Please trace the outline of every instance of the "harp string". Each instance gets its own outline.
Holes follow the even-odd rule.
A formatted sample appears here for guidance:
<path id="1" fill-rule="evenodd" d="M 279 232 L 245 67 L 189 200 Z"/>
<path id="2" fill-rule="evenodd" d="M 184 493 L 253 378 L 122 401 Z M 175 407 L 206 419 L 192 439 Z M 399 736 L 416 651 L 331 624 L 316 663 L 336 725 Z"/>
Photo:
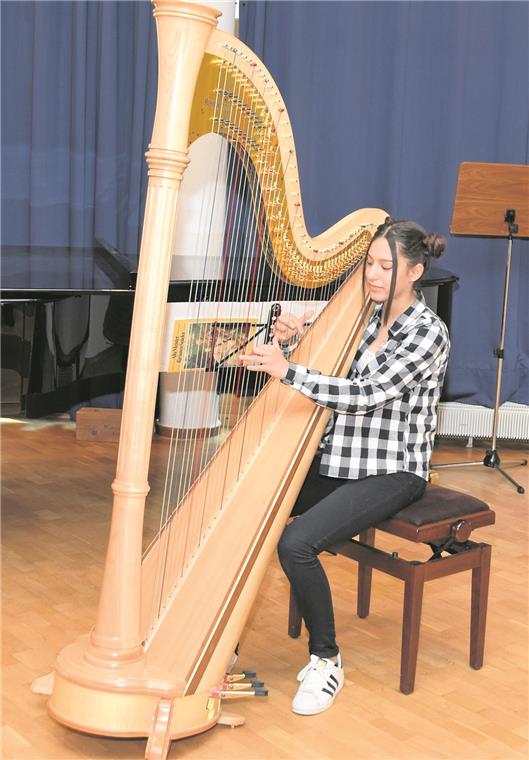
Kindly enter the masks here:
<path id="1" fill-rule="evenodd" d="M 229 153 L 228 174 L 231 179 L 226 206 L 226 220 L 230 223 L 223 247 L 222 268 L 220 283 L 220 293 L 217 302 L 217 313 L 215 317 L 215 324 L 219 319 L 219 311 L 226 274 L 227 270 L 234 259 L 231 254 L 234 243 L 234 232 L 238 227 L 237 221 L 240 215 L 239 189 L 241 182 L 241 168 L 238 164 L 234 169 L 236 156 L 233 150 Z M 190 485 L 203 468 L 207 459 L 206 439 L 198 437 L 198 432 L 186 437 L 182 471 L 182 475 L 179 480 L 179 488 L 173 502 L 180 503 L 184 495 L 188 490 Z M 191 517 L 193 512 L 198 508 L 203 516 L 205 507 L 204 505 L 193 505 L 193 509 L 188 510 L 186 520 L 182 526 L 179 511 L 171 524 L 164 559 L 164 569 L 167 563 L 167 553 L 173 541 L 171 533 L 177 532 L 177 537 L 183 533 L 184 537 L 183 548 L 181 552 L 181 571 L 189 557 L 188 540 Z M 205 428 L 209 410 L 203 409 L 201 415 L 204 420 L 198 422 L 198 428 Z M 202 350 L 204 354 L 214 350 L 214 340 L 208 347 L 204 342 Z M 203 361 L 199 361 L 199 365 L 206 366 L 206 361 L 208 357 L 204 356 Z M 233 121 L 233 116 L 231 112 L 233 106 L 231 103 L 228 117 Z M 211 294 L 207 293 L 204 300 L 211 302 Z M 196 371 L 195 376 L 197 383 L 202 373 Z M 224 108 L 224 104 L 221 99 L 221 113 Z M 220 161 L 224 163 L 224 156 L 222 152 Z M 202 534 L 202 525 L 204 521 L 202 516 L 200 534 Z M 169 515 L 173 510 L 168 510 Z"/>
<path id="2" fill-rule="evenodd" d="M 246 214 L 246 224 L 244 220 L 244 209 L 245 155 L 241 156 L 238 151 L 236 145 L 232 144 L 230 148 L 230 157 L 232 161 L 229 183 L 232 189 L 231 194 L 231 206 L 227 221 L 225 255 L 225 265 L 220 287 L 220 294 L 217 300 L 217 314 L 216 318 L 222 325 L 222 316 L 220 312 L 221 303 L 225 301 L 225 288 L 227 287 L 231 306 L 227 318 L 233 318 L 234 309 L 240 313 L 241 307 L 236 305 L 243 303 L 243 287 L 248 274 L 250 264 L 248 256 L 248 249 L 252 236 L 249 230 L 250 215 Z M 240 381 L 241 369 L 228 370 L 228 382 L 223 389 L 225 393 L 233 394 L 235 387 Z M 245 130 L 244 115 L 240 111 L 237 129 Z M 233 120 L 232 111 L 234 107 L 234 98 L 231 98 L 228 119 Z M 242 259 L 238 254 L 240 247 L 239 235 L 243 235 Z M 239 315 L 240 319 L 247 322 L 251 305 L 248 303 L 248 314 Z M 199 538 L 199 544 L 202 536 L 204 517 L 203 510 Z M 232 282 L 238 283 L 238 291 L 233 291 Z M 242 89 L 245 85 L 241 80 L 237 86 Z M 235 91 L 233 96 L 238 97 L 240 92 Z M 224 306 L 223 310 L 226 315 Z"/>
<path id="3" fill-rule="evenodd" d="M 232 243 L 229 255 L 228 266 L 231 266 L 234 279 L 238 284 L 238 291 L 231 296 L 232 303 L 246 303 L 247 307 L 246 314 L 242 314 L 241 319 L 248 324 L 253 300 L 253 288 L 256 282 L 259 288 L 263 266 L 262 259 L 259 255 L 258 237 L 263 234 L 259 229 L 259 224 L 250 229 L 251 214 L 247 210 L 245 215 L 245 194 L 243 185 L 247 180 L 250 164 L 248 154 L 233 147 L 234 155 L 237 167 L 236 188 L 236 194 L 239 206 L 234 223 L 229 231 Z M 234 405 L 236 397 L 245 398 L 248 392 L 245 387 L 247 375 L 241 367 L 230 373 L 228 383 L 224 388 L 228 395 L 232 396 Z M 248 117 L 241 111 L 237 130 L 242 128 L 242 132 L 247 134 L 249 139 L 253 139 L 253 122 L 248 127 Z M 241 258 L 237 253 L 240 248 L 239 239 L 242 230 L 243 242 Z M 240 95 L 240 91 L 235 91 L 231 100 L 232 104 Z M 250 293 L 244 293 L 244 289 L 249 281 Z M 240 416 L 242 405 L 241 403 L 236 418 Z M 239 89 L 245 89 L 246 85 L 242 82 Z M 248 334 L 251 329 L 247 328 Z"/>
<path id="4" fill-rule="evenodd" d="M 189 527 L 192 510 L 188 508 L 187 515 L 183 518 L 177 507 L 189 489 L 192 482 L 203 467 L 205 452 L 205 438 L 199 438 L 198 428 L 206 429 L 206 410 L 204 409 L 198 424 L 197 431 L 186 438 L 185 445 L 186 449 L 178 491 L 174 499 L 174 507 L 176 511 L 176 518 L 173 522 L 171 527 L 176 529 L 176 535 L 168 545 L 168 549 L 180 536 L 184 537 L 181 562 L 181 571 L 185 565 L 187 550 Z M 234 189 L 233 184 L 229 183 L 225 209 L 225 224 L 229 212 L 233 213 L 234 203 Z M 225 275 L 228 258 L 227 251 L 227 241 L 225 237 L 223 245 L 220 282 L 222 286 Z M 213 344 L 207 345 L 205 340 L 202 345 L 202 355 L 199 362 L 199 366 L 206 366 L 209 360 L 208 349 L 211 354 L 214 349 Z M 209 292 L 205 293 L 204 302 L 212 303 L 213 290 L 214 285 L 211 281 L 208 286 Z M 232 175 L 234 155 L 230 152 L 228 156 L 227 169 L 227 176 Z M 197 390 L 196 386 L 200 380 L 201 371 L 197 371 L 194 378 L 195 384 L 193 390 Z M 225 148 L 220 154 L 220 159 L 224 164 L 226 157 L 227 143 Z M 220 301 L 217 299 L 217 320 Z M 222 111 L 223 105 L 222 98 L 219 105 Z"/>
<path id="5" fill-rule="evenodd" d="M 235 148 L 239 144 L 235 139 L 228 149 L 228 139 L 219 154 L 217 178 L 221 164 L 227 159 L 228 192 L 225 207 L 227 227 L 223 249 L 222 264 L 215 322 L 220 323 L 225 316 L 220 314 L 223 292 L 227 282 L 229 289 L 234 278 L 238 283 L 238 292 L 230 291 L 230 319 L 236 311 L 239 318 L 248 324 L 252 311 L 254 292 L 261 291 L 265 270 L 265 252 L 268 246 L 274 247 L 281 233 L 277 231 L 273 240 L 270 225 L 266 224 L 264 195 L 270 194 L 274 200 L 281 197 L 278 214 L 285 215 L 287 203 L 286 194 L 280 194 L 279 179 L 281 164 L 279 157 L 279 140 L 272 141 L 282 116 L 281 112 L 275 125 L 267 123 L 265 139 L 260 141 L 260 154 L 264 163 L 270 155 L 269 169 L 262 186 L 256 179 L 258 170 L 253 171 L 249 153 Z M 162 569 L 160 576 L 159 612 L 163 599 L 163 589 L 170 551 L 176 548 L 180 550 L 178 574 L 181 578 L 194 547 L 190 539 L 191 522 L 195 509 L 199 510 L 198 546 L 204 538 L 211 511 L 221 507 L 225 496 L 225 481 L 220 490 L 219 503 L 207 509 L 206 499 L 186 511 L 183 521 L 180 506 L 192 483 L 204 468 L 210 456 L 206 437 L 199 437 L 198 431 L 185 438 L 182 457 L 182 474 L 177 478 L 178 443 L 173 431 L 170 446 L 170 463 L 164 491 L 164 504 L 160 522 L 159 535 L 164 533 L 165 542 L 164 551 L 160 553 Z M 228 68 L 224 66 L 224 87 L 217 86 L 213 132 L 220 134 L 220 114 L 225 114 L 227 120 L 249 140 L 254 140 L 257 118 L 244 120 L 242 109 L 238 110 L 235 123 L 233 117 L 235 97 L 239 97 L 244 86 L 242 77 L 237 82 L 231 99 L 225 97 L 225 84 Z M 268 301 L 296 301 L 306 307 L 313 282 L 307 282 L 305 286 L 296 285 L 272 274 L 268 284 Z M 222 389 L 236 404 L 236 399 L 246 398 L 250 391 L 250 372 L 240 368 L 228 374 L 228 381 Z M 250 229 L 251 215 L 244 204 L 243 178 L 253 185 L 254 207 L 257 213 L 257 223 Z M 192 302 L 198 293 L 199 279 L 192 286 L 189 307 L 189 318 L 200 318 L 202 301 L 211 303 L 213 283 L 209 283 L 209 291 L 204 299 L 199 299 L 198 310 L 192 308 Z M 324 302 L 330 299 L 333 285 L 328 282 L 320 291 L 320 297 Z M 238 452 L 238 473 L 246 456 L 244 437 Z M 197 371 L 193 380 L 192 390 L 197 392 L 201 373 Z M 264 401 L 277 409 L 277 399 L 268 394 Z M 204 408 L 200 416 L 205 424 L 212 410 Z M 205 365 L 207 349 L 203 342 L 200 366 Z M 246 302 L 246 314 L 241 314 L 234 304 Z M 240 418 L 244 404 L 240 403 L 235 416 L 236 421 Z M 206 248 L 208 254 L 212 228 L 210 223 Z M 242 250 L 244 255 L 240 257 L 239 235 L 243 238 Z M 228 461 L 230 456 L 231 438 L 227 437 Z M 210 207 L 214 210 L 216 193 L 215 189 Z M 298 204 L 293 223 L 297 220 L 300 204 Z M 249 294 L 242 291 L 249 281 Z M 219 83 L 223 70 L 222 65 L 219 69 Z M 259 439 L 265 431 L 262 424 Z M 312 342 L 312 335 L 309 331 L 308 339 Z M 292 150 L 287 160 L 292 161 Z M 179 389 L 184 381 L 179 378 Z M 184 534 L 183 548 L 180 538 Z M 214 348 L 213 343 L 209 348 L 211 353 Z M 177 403 L 178 393 L 173 402 Z"/>
<path id="6" fill-rule="evenodd" d="M 261 149 L 262 156 L 258 161 L 265 165 L 273 164 L 274 169 L 268 167 L 262 189 L 257 177 L 257 170 L 253 171 L 250 164 L 247 173 L 251 186 L 257 195 L 256 207 L 259 211 L 258 222 L 256 230 L 257 236 L 254 257 L 254 268 L 257 261 L 259 270 L 257 279 L 260 279 L 265 267 L 265 260 L 264 251 L 271 245 L 270 224 L 264 224 L 265 205 L 263 197 L 265 193 L 274 194 L 273 204 L 279 192 L 278 183 L 278 166 L 279 144 L 277 140 L 274 149 L 272 145 L 272 139 L 274 135 L 274 129 L 269 125 L 267 129 L 267 138 Z M 268 301 L 282 300 L 280 292 L 283 283 L 278 278 L 270 278 L 268 286 Z M 249 301 L 251 301 L 254 283 L 253 276 L 250 280 L 250 294 Z M 250 373 L 244 372 L 244 383 L 248 385 Z M 273 156 L 271 162 L 266 158 L 271 154 Z M 277 135 L 278 122 L 274 125 Z M 240 462 L 243 457 L 243 452 L 241 452 Z M 246 392 L 243 387 L 243 396 Z"/>
<path id="7" fill-rule="evenodd" d="M 266 237 L 268 229 L 265 217 L 265 208 L 263 194 L 260 183 L 255 180 L 255 174 L 248 153 L 243 151 L 240 156 L 249 189 L 252 196 L 256 220 L 251 235 L 246 234 L 246 248 L 242 259 L 247 262 L 245 272 L 239 283 L 239 292 L 237 298 L 247 303 L 247 322 L 249 319 L 251 306 L 254 300 L 255 291 L 261 290 L 265 269 L 265 261 L 263 255 L 263 242 Z M 250 373 L 242 368 L 232 376 L 235 386 L 231 390 L 233 397 L 247 397 L 250 378 Z M 271 150 L 272 130 L 268 128 L 265 139 L 261 144 L 261 152 L 265 155 Z M 248 131 L 250 140 L 254 140 L 258 136 L 254 135 L 256 120 L 245 120 L 250 126 L 244 125 Z M 244 450 L 245 436 L 243 436 L 239 457 L 238 470 L 239 476 Z M 244 283 L 248 283 L 247 292 L 243 293 Z M 248 225 L 252 215 L 248 212 L 247 217 Z M 256 383 L 259 378 L 254 378 Z"/>
<path id="8" fill-rule="evenodd" d="M 227 205 L 226 214 L 227 221 L 225 235 L 225 243 L 223 253 L 223 264 L 217 301 L 217 308 L 211 342 L 212 361 L 214 361 L 215 344 L 223 321 L 226 317 L 226 312 L 223 306 L 232 275 L 230 271 L 235 265 L 235 253 L 237 249 L 239 235 L 241 231 L 242 210 L 243 206 L 242 196 L 243 176 L 243 168 L 235 150 L 230 148 L 230 159 L 231 163 L 229 175 L 230 199 Z M 181 575 L 192 551 L 199 546 L 204 528 L 205 514 L 207 504 L 206 495 L 208 489 L 204 489 L 204 496 L 201 504 L 193 504 L 188 513 L 186 524 L 186 533 L 179 574 Z M 198 529 L 198 535 L 190 536 L 190 524 L 194 511 L 198 511 L 200 518 Z M 199 466 L 195 466 L 191 479 L 193 482 L 201 469 L 202 461 Z M 244 279 L 245 271 L 238 274 L 240 279 Z M 241 301 L 236 293 L 234 300 L 231 294 L 231 300 Z M 242 114 L 238 126 L 239 130 L 242 122 Z M 231 317 L 233 313 L 233 307 L 227 318 Z M 204 437 L 199 445 L 203 448 Z M 230 111 L 234 105 L 230 103 Z"/>
<path id="9" fill-rule="evenodd" d="M 179 502 L 187 485 L 187 474 L 194 446 L 194 442 L 191 436 L 184 440 L 183 450 L 178 453 L 178 439 L 174 427 L 170 435 L 168 458 L 158 533 L 158 541 L 162 544 L 159 552 L 155 582 L 156 591 L 153 595 L 153 603 L 158 605 L 156 612 L 158 617 L 163 600 L 162 593 L 167 567 L 168 557 L 173 534 L 180 529 L 178 514 L 175 521 L 170 519 L 172 511 L 170 504 Z M 203 281 L 207 273 L 208 254 L 212 241 L 212 228 L 219 184 L 219 175 L 226 159 L 226 146 L 223 142 L 218 153 L 215 183 L 209 193 L 210 198 L 206 202 L 204 193 L 201 205 L 201 217 L 209 218 L 209 224 L 205 227 L 207 231 L 203 261 Z M 189 299 L 187 307 L 186 324 L 195 318 L 200 320 L 202 303 L 197 297 L 200 277 L 191 282 Z M 177 419 L 176 408 L 184 391 L 184 385 L 188 377 L 185 370 L 179 374 L 173 399 L 170 419 Z M 218 94 L 224 87 L 227 71 L 219 67 L 214 111 L 216 117 L 220 106 Z M 198 255 L 201 241 L 198 235 L 195 239 L 195 261 Z M 192 396 L 197 392 L 195 377 L 191 388 Z M 204 356 L 198 356 L 199 367 L 203 362 Z M 205 297 L 206 303 L 212 293 L 206 293 Z M 203 214 L 204 206 L 208 207 L 208 212 Z M 185 428 L 186 419 L 184 415 L 182 424 Z M 204 228 L 201 223 L 199 229 Z M 205 352 L 204 346 L 201 353 Z"/>
<path id="10" fill-rule="evenodd" d="M 231 176 L 230 191 L 226 208 L 226 216 L 230 222 L 225 241 L 230 244 L 224 246 L 225 253 L 224 257 L 223 276 L 220 281 L 222 290 L 226 277 L 226 270 L 230 278 L 230 268 L 235 269 L 237 262 L 234 252 L 237 246 L 237 240 L 241 227 L 242 192 L 241 194 L 244 164 L 247 157 L 243 154 L 243 160 L 237 160 L 236 152 L 232 150 L 230 154 L 231 163 L 229 174 Z M 245 254 L 242 265 L 247 267 L 241 271 L 239 266 L 239 289 L 242 289 L 244 283 L 248 277 L 248 268 L 251 264 L 251 258 Z M 186 528 L 186 539 L 184 551 L 182 557 L 182 567 L 187 557 L 187 536 L 190 518 L 188 517 Z M 246 234 L 244 239 L 247 240 L 246 247 L 249 248 L 253 246 L 254 236 Z M 240 379 L 242 370 L 238 370 L 236 373 L 232 373 L 234 383 L 240 383 Z M 231 299 L 237 302 L 242 302 L 242 290 Z M 202 516 L 199 534 L 199 542 L 203 532 L 204 516 Z M 222 293 L 217 302 L 219 306 L 222 299 Z M 234 388 L 227 387 L 228 392 L 233 391 Z M 259 256 L 256 249 L 254 258 Z M 247 226 L 250 218 L 247 214 Z M 204 515 L 204 506 L 202 507 L 202 515 Z M 195 467 L 194 475 L 198 474 Z"/>

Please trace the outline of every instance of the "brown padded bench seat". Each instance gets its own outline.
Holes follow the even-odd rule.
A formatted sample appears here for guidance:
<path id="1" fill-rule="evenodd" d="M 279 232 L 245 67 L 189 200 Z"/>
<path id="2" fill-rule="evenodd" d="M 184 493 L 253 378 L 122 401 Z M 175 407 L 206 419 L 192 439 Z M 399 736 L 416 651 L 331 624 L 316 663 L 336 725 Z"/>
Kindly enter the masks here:
<path id="1" fill-rule="evenodd" d="M 488 504 L 474 497 L 464 493 L 436 485 L 428 484 L 422 497 L 417 501 L 401 510 L 393 519 L 400 520 L 419 526 L 429 523 L 443 521 L 455 517 L 460 517 L 481 512 L 491 512 Z"/>
<path id="2" fill-rule="evenodd" d="M 424 494 L 421 498 L 398 513 L 390 520 L 382 522 L 376 526 L 377 529 L 417 542 L 424 542 L 442 540 L 449 537 L 455 525 L 460 522 L 464 522 L 464 529 L 469 535 L 474 529 L 495 523 L 495 514 L 485 502 L 467 494 L 440 486 L 428 484 Z"/>

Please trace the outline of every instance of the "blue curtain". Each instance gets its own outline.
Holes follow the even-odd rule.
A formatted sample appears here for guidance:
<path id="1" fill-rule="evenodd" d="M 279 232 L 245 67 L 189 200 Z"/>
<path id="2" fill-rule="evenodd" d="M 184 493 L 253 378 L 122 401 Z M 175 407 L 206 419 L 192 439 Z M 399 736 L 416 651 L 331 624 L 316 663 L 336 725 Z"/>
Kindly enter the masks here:
<path id="1" fill-rule="evenodd" d="M 459 165 L 463 161 L 527 164 L 529 124 L 529 4 L 520 2 L 264 2 L 241 2 L 241 38 L 259 55 L 269 69 L 285 99 L 295 135 L 306 218 L 311 234 L 319 233 L 355 208 L 374 206 L 385 208 L 395 217 L 413 219 L 448 237 L 448 252 L 440 264 L 460 277 L 452 314 L 452 351 L 445 393 L 447 399 L 494 406 L 497 364 L 493 351 L 499 341 L 507 245 L 505 240 L 458 238 L 448 236 Z M 529 404 L 529 246 L 527 241 L 514 241 L 502 391 L 502 400 Z"/>
<path id="2" fill-rule="evenodd" d="M 241 2 L 241 36 L 266 63 L 286 100 L 296 140 L 308 229 L 315 235 L 355 208 L 379 205 L 400 218 L 412 218 L 447 236 L 459 165 L 463 161 L 527 163 L 529 151 L 529 73 L 527 65 L 529 4 L 522 2 Z M 96 236 L 128 255 L 137 255 L 146 185 L 144 154 L 152 129 L 157 72 L 154 22 L 149 0 L 90 2 L 2 2 L 2 243 L 13 245 L 91 245 Z M 452 352 L 445 395 L 451 399 L 493 406 L 497 362 L 492 353 L 499 340 L 506 248 L 504 240 L 451 238 L 444 265 L 460 277 L 452 318 Z M 529 404 L 528 242 L 514 241 L 502 399 Z"/>
<path id="3" fill-rule="evenodd" d="M 99 237 L 127 255 L 137 255 L 146 184 L 146 168 L 143 156 L 152 130 L 157 79 L 155 26 L 150 2 L 2 2 L 2 243 L 12 245 L 89 246 Z"/>

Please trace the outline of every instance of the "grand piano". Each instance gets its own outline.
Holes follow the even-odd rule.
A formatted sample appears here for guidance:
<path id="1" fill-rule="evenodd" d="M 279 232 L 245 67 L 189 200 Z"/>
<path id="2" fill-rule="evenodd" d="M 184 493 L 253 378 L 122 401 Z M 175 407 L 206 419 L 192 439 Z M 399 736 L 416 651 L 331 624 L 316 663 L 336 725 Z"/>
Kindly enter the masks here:
<path id="1" fill-rule="evenodd" d="M 2 328 L 2 414 L 35 418 L 68 412 L 73 414 L 80 405 L 120 407 L 123 389 L 136 279 L 136 260 L 123 255 L 104 242 L 96 242 L 93 247 L 79 248 L 3 246 L 2 254 L 1 324 Z M 423 283 L 427 301 L 450 327 L 452 291 L 458 277 L 444 270 L 432 269 Z M 173 277 L 169 287 L 168 302 L 214 301 L 219 298 L 220 282 L 214 279 L 192 280 L 185 274 Z M 222 284 L 221 301 L 236 300 L 241 292 L 240 281 L 234 277 Z M 264 299 L 275 276 L 269 271 L 261 284 L 262 293 L 253 293 L 254 300 Z M 317 301 L 325 295 L 317 290 L 312 296 Z"/>
<path id="2" fill-rule="evenodd" d="M 134 294 L 134 262 L 98 244 L 90 248 L 73 248 L 4 246 L 2 252 L 2 282 L 1 305 L 2 335 L 2 413 L 38 417 L 68 411 L 80 403 L 99 397 L 108 397 L 108 406 L 117 401 L 123 386 L 123 379 Z"/>

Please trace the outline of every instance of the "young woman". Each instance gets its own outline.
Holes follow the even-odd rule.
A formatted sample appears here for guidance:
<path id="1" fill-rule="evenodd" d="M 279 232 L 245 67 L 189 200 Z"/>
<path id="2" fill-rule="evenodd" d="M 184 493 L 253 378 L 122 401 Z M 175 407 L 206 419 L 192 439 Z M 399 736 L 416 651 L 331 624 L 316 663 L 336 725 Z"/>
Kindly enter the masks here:
<path id="1" fill-rule="evenodd" d="M 305 319 L 286 314 L 277 319 L 273 343 L 256 347 L 252 353 L 241 357 L 251 371 L 265 371 L 333 412 L 316 456 L 291 514 L 298 516 L 286 527 L 279 544 L 279 558 L 292 587 L 309 633 L 309 664 L 297 675 L 300 684 L 292 705 L 293 712 L 306 715 L 318 714 L 330 707 L 344 683 L 344 673 L 336 640 L 332 600 L 328 582 L 318 557 L 321 552 L 388 518 L 422 496 L 428 478 L 436 421 L 436 408 L 441 392 L 449 351 L 448 330 L 442 321 L 427 307 L 417 289 L 430 260 L 443 254 L 446 241 L 439 235 L 428 233 L 416 223 L 387 219 L 375 233 L 365 260 L 364 283 L 367 294 L 377 304 L 346 378 L 328 376 L 288 361 L 280 347 L 303 333 Z"/>

